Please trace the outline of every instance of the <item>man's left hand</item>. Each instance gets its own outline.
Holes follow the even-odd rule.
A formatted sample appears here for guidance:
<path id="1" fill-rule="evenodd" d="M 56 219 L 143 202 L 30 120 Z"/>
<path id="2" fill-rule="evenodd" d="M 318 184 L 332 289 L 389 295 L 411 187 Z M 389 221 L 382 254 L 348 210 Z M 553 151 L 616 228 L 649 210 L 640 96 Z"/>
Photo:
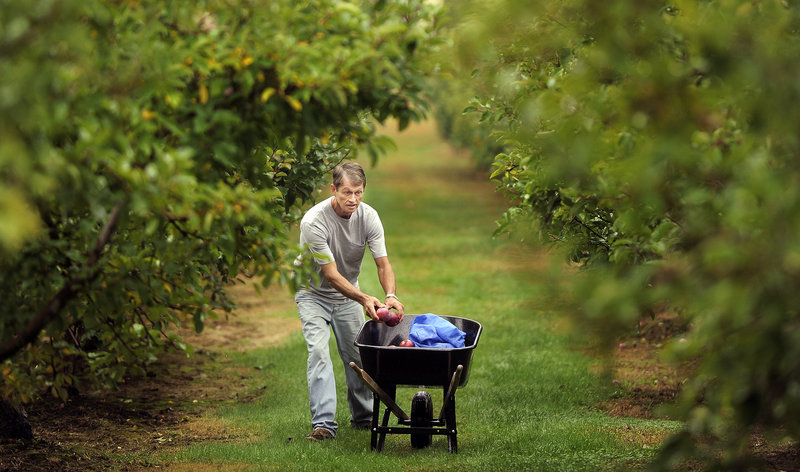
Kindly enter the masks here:
<path id="1" fill-rule="evenodd" d="M 401 321 L 403 317 L 404 313 L 404 307 L 402 303 L 398 299 L 394 297 L 386 297 L 385 302 L 386 306 L 391 309 L 393 308 L 397 311 Z"/>

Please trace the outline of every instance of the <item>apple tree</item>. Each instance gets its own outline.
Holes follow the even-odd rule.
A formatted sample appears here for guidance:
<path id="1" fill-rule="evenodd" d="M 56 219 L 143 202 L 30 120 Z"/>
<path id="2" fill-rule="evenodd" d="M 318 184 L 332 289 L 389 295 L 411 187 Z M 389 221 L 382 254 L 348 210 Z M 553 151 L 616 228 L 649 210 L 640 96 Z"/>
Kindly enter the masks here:
<path id="1" fill-rule="evenodd" d="M 290 227 L 334 165 L 365 151 L 374 159 L 387 143 L 374 126 L 392 117 L 402 127 L 425 114 L 426 55 L 435 47 L 438 9 L 420 0 L 353 0 L 143 1 L 73 0 L 35 2 L 8 0 L 0 5 L 0 375 L 0 398 L 15 404 L 29 402 L 46 390 L 61 399 L 81 389 L 116 385 L 130 375 L 141 374 L 163 349 L 178 348 L 191 353 L 176 331 L 187 325 L 201 331 L 205 320 L 234 307 L 225 288 L 243 276 L 292 285 L 291 262 L 299 248 L 287 238 Z"/>
<path id="2" fill-rule="evenodd" d="M 708 469 L 743 468 L 748 461 L 752 434 L 761 433 L 772 439 L 800 440 L 800 230 L 800 109 L 793 105 L 800 100 L 800 11 L 794 3 L 778 1 L 609 1 L 566 0 L 557 2 L 498 0 L 490 4 L 457 2 L 460 9 L 474 8 L 459 26 L 458 40 L 465 76 L 471 76 L 478 96 L 464 108 L 491 124 L 503 151 L 494 156 L 492 177 L 509 199 L 510 207 L 500 224 L 537 234 L 563 251 L 583 271 L 570 274 L 576 317 L 609 336 L 619 335 L 647 314 L 660 310 L 676 310 L 689 326 L 685 337 L 663 348 L 675 360 L 691 360 L 697 366 L 684 386 L 680 408 L 686 427 L 665 443 L 655 465 L 668 470 L 688 457 L 703 458 Z"/>

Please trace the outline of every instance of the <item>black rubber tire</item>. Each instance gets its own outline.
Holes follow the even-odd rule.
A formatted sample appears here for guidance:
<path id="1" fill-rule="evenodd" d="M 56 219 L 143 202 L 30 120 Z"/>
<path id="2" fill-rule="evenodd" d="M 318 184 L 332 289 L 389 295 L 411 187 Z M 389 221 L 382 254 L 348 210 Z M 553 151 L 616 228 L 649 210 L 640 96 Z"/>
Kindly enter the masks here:
<path id="1" fill-rule="evenodd" d="M 431 427 L 433 416 L 433 408 L 432 399 L 429 393 L 425 391 L 419 391 L 413 396 L 410 417 L 412 427 Z M 430 446 L 432 442 L 432 434 L 420 433 L 410 433 L 412 447 L 419 449 Z"/>

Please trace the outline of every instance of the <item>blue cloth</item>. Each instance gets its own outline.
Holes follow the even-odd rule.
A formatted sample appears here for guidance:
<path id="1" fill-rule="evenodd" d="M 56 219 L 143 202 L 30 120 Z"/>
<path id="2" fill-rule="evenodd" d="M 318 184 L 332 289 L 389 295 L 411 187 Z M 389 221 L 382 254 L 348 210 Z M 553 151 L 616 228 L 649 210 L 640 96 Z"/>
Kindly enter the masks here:
<path id="1" fill-rule="evenodd" d="M 428 313 L 416 316 L 412 322 L 409 334 L 409 338 L 417 347 L 451 348 L 461 348 L 465 347 L 465 333 L 448 321 L 434 314 Z"/>

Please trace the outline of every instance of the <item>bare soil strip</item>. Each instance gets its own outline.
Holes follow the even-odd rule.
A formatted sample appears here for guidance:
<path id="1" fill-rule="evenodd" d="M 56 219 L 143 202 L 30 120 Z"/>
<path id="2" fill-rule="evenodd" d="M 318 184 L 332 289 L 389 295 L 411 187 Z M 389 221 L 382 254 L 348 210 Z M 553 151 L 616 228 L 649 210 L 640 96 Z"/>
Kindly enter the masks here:
<path id="1" fill-rule="evenodd" d="M 183 333 L 184 339 L 195 347 L 197 353 L 190 358 L 178 353 L 165 355 L 157 364 L 148 367 L 148 377 L 127 379 L 117 391 L 102 391 L 74 396 L 65 404 L 49 397 L 27 407 L 35 438 L 32 442 L 8 441 L 0 443 L 0 471 L 51 471 L 57 468 L 60 472 L 108 470 L 142 470 L 155 466 L 142 457 L 204 441 L 255 441 L 248 431 L 239 430 L 214 416 L 214 411 L 227 403 L 253 401 L 261 390 L 248 369 L 233 364 L 225 353 L 278 345 L 300 329 L 299 320 L 284 315 L 294 305 L 291 296 L 282 287 L 273 287 L 258 294 L 250 282 L 232 287 L 232 292 L 237 296 L 239 308 L 231 315 L 210 321 L 200 335 L 189 331 Z M 206 464 L 185 464 L 167 467 L 157 463 L 159 470 L 218 470 Z M 226 463 L 225 470 L 249 470 L 249 466 L 233 467 Z M 119 456 L 131 456 L 129 463 L 119 464 Z"/>

